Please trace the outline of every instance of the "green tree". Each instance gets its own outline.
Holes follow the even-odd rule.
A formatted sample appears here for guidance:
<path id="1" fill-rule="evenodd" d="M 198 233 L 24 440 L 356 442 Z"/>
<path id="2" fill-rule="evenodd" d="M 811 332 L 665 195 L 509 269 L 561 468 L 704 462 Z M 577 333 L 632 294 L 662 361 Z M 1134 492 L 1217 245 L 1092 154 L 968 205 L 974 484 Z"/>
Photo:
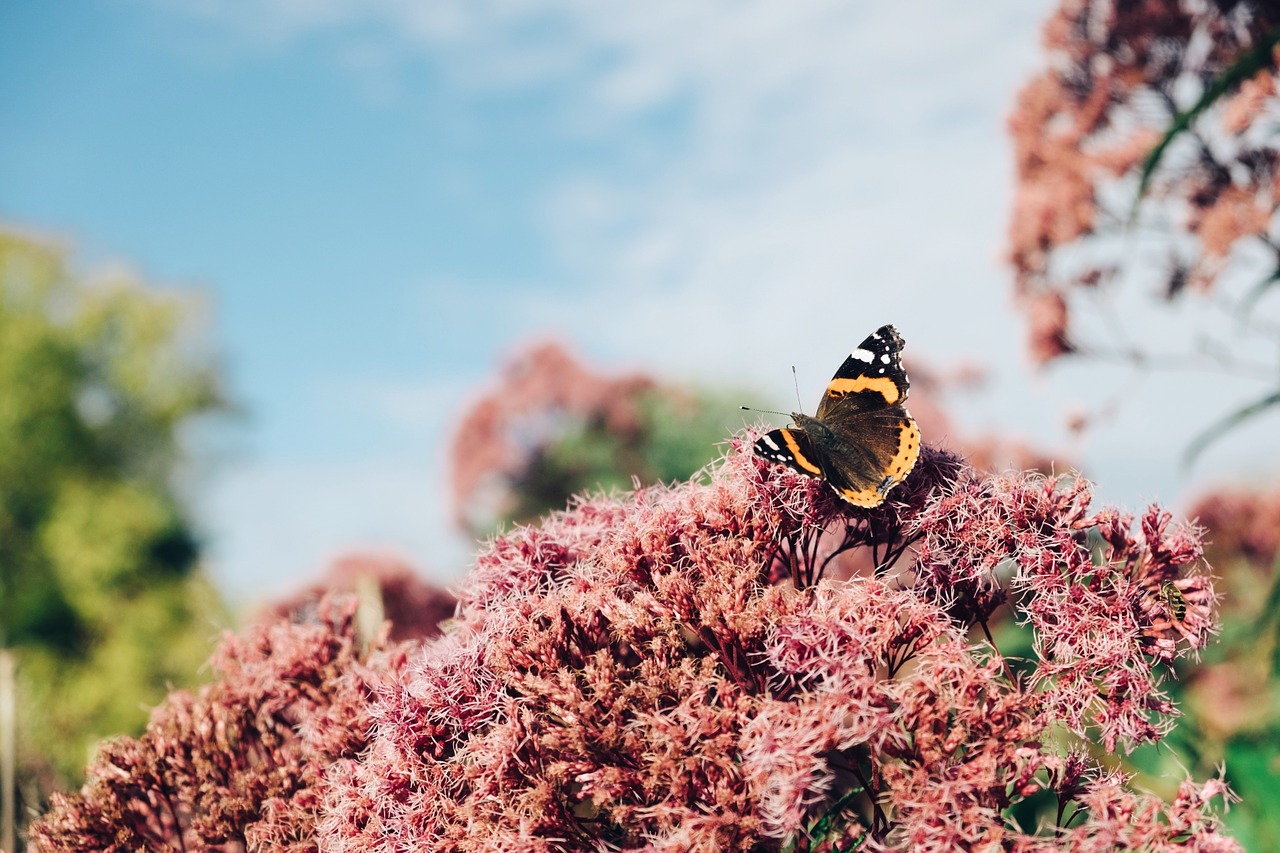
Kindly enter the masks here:
<path id="1" fill-rule="evenodd" d="M 149 290 L 125 273 L 95 278 L 78 275 L 58 246 L 0 229 L 0 650 L 16 658 L 20 799 L 30 807 L 52 787 L 76 782 L 95 743 L 104 736 L 141 731 L 148 706 L 158 702 L 172 686 L 193 683 L 208 655 L 223 611 L 214 590 L 197 566 L 198 542 L 174 484 L 184 453 L 182 437 L 194 420 L 226 406 L 211 353 L 197 344 L 198 305 L 189 297 Z"/>

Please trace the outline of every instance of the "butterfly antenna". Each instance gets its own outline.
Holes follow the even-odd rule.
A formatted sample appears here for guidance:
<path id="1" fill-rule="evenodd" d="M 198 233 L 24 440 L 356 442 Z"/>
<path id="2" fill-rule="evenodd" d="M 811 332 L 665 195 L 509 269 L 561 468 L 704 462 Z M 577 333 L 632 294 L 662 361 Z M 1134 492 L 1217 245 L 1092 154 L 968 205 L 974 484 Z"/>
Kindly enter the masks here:
<path id="1" fill-rule="evenodd" d="M 798 386 L 798 380 L 795 366 L 792 364 L 793 382 L 795 389 L 798 404 L 797 411 L 803 412 L 803 405 L 801 401 Z"/>
<path id="2" fill-rule="evenodd" d="M 780 415 L 786 417 L 790 417 L 789 413 L 780 412 L 772 410 L 766 410 L 758 409 L 744 405 L 739 408 L 745 411 L 753 411 L 761 413 L 766 413 Z"/>

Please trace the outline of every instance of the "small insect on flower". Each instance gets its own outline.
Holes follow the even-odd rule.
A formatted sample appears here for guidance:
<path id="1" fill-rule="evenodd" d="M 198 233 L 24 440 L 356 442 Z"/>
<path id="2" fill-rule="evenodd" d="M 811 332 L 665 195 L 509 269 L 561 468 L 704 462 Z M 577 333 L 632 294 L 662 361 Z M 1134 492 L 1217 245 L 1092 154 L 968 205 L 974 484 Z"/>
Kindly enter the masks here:
<path id="1" fill-rule="evenodd" d="M 1161 594 L 1168 608 L 1170 614 L 1175 621 L 1182 622 L 1187 614 L 1187 601 L 1180 589 L 1172 582 L 1165 582 L 1161 588 Z"/>
<path id="2" fill-rule="evenodd" d="M 754 445 L 755 454 L 767 460 L 785 465 L 804 475 L 827 481 L 841 498 L 859 507 L 876 507 L 883 503 L 889 490 L 904 480 L 914 467 L 920 453 L 920 432 L 904 405 L 910 384 L 900 358 L 904 341 L 893 325 L 884 325 L 865 339 L 846 359 L 827 386 L 814 417 L 792 412 L 793 426 L 764 434 Z"/>

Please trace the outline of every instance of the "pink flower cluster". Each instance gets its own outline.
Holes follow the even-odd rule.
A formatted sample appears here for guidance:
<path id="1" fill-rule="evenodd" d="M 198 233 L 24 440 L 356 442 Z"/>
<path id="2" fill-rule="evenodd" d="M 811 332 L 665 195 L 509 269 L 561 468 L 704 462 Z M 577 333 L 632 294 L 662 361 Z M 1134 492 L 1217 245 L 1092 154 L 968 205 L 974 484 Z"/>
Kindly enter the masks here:
<path id="1" fill-rule="evenodd" d="M 1167 662 L 1203 647 L 1213 627 L 1215 599 L 1193 531 L 1154 507 L 1136 520 L 1114 510 L 1091 511 L 1088 483 L 1033 474 L 980 475 L 953 456 L 926 448 L 912 476 L 874 511 L 852 510 L 822 484 L 742 453 L 756 436 L 747 434 L 706 481 L 644 489 L 621 499 L 591 499 L 492 541 L 459 594 L 459 616 L 440 637 L 416 645 L 361 652 L 330 605 L 327 623 L 266 628 L 223 653 L 222 680 L 197 699 L 176 697 L 158 713 L 147 736 L 108 748 L 80 796 L 63 798 L 32 832 L 38 849 L 173 849 L 238 841 L 252 849 L 294 844 L 327 850 L 542 851 L 1116 850 L 1237 851 L 1214 815 L 1230 796 L 1219 780 L 1184 784 L 1172 804 L 1135 791 L 1099 755 L 1161 738 L 1177 712 L 1160 689 Z M 1002 606 L 1035 634 L 1030 660 L 1007 658 L 980 634 Z M 837 580 L 827 569 L 833 558 L 857 553 L 867 571 Z M 1024 827 L 1014 813 L 1040 815 Z"/>
<path id="2" fill-rule="evenodd" d="M 593 372 L 558 342 L 543 342 L 517 353 L 503 366 L 497 385 L 471 404 L 456 430 L 451 454 L 453 502 L 459 523 L 471 530 L 488 532 L 494 523 L 516 508 L 520 481 L 530 475 L 530 467 L 539 451 L 571 423 L 600 423 L 609 434 L 629 439 L 641 430 L 641 397 L 656 387 L 652 380 L 638 373 L 611 377 Z"/>
<path id="3" fill-rule="evenodd" d="M 1113 280 L 1130 261 L 1132 214 L 1146 162 L 1168 130 L 1182 127 L 1147 178 L 1141 212 L 1150 212 L 1151 237 L 1159 240 L 1159 256 L 1140 265 L 1145 275 L 1154 272 L 1169 298 L 1188 287 L 1211 289 L 1234 260 L 1247 263 L 1247 246 L 1270 257 L 1262 276 L 1275 266 L 1274 220 L 1280 193 L 1280 155 L 1271 130 L 1280 107 L 1276 91 L 1275 57 L 1266 58 L 1280 19 L 1276 5 L 1255 0 L 1128 2 L 1113 0 L 1062 0 L 1044 27 L 1045 68 L 1021 90 L 1009 123 L 1015 146 L 1017 187 L 1010 229 L 1010 257 L 1015 271 L 1018 296 L 1028 314 L 1031 355 L 1041 364 L 1077 349 L 1076 332 L 1069 327 L 1077 297 Z M 1250 76 L 1192 115 L 1200 98 L 1250 57 L 1256 61 Z"/>
<path id="4" fill-rule="evenodd" d="M 402 559 L 388 554 L 354 552 L 334 559 L 318 582 L 287 599 L 274 602 L 255 617 L 255 622 L 269 622 L 281 620 L 304 621 L 320 607 L 328 594 L 341 593 L 360 596 L 362 604 L 372 604 L 377 615 L 372 622 L 374 628 L 384 619 L 389 625 L 389 639 L 393 642 L 428 638 L 440 634 L 440 625 L 455 614 L 456 601 L 450 593 L 421 579 L 416 571 Z"/>
<path id="5" fill-rule="evenodd" d="M 29 827 L 30 841 L 35 850 L 98 851 L 243 849 L 296 851 L 315 850 L 315 819 L 323 804 L 326 774 L 361 753 L 366 743 L 375 684 L 383 684 L 405 666 L 407 650 L 377 642 L 364 649 L 357 638 L 355 599 L 323 601 L 308 623 L 279 622 L 254 628 L 242 637 L 228 636 L 212 662 L 219 679 L 196 693 L 175 692 L 153 712 L 146 733 L 139 739 L 123 738 L 104 746 L 90 766 L 86 784 L 77 795 L 54 794 L 49 812 Z"/>

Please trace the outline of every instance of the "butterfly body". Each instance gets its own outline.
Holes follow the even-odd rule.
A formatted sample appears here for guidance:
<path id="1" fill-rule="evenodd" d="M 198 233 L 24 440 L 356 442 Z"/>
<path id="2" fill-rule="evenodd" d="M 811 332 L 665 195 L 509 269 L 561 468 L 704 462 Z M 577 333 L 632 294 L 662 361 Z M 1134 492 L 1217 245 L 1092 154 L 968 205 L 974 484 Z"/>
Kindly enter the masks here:
<path id="1" fill-rule="evenodd" d="M 814 417 L 793 412 L 793 426 L 768 432 L 757 441 L 753 451 L 762 458 L 785 465 L 805 475 L 826 480 L 843 499 L 862 508 L 881 505 L 889 490 L 905 479 L 914 466 L 920 451 L 920 433 L 904 404 L 910 385 L 899 356 L 904 342 L 894 327 L 887 325 L 871 334 L 851 353 L 828 384 Z"/>

